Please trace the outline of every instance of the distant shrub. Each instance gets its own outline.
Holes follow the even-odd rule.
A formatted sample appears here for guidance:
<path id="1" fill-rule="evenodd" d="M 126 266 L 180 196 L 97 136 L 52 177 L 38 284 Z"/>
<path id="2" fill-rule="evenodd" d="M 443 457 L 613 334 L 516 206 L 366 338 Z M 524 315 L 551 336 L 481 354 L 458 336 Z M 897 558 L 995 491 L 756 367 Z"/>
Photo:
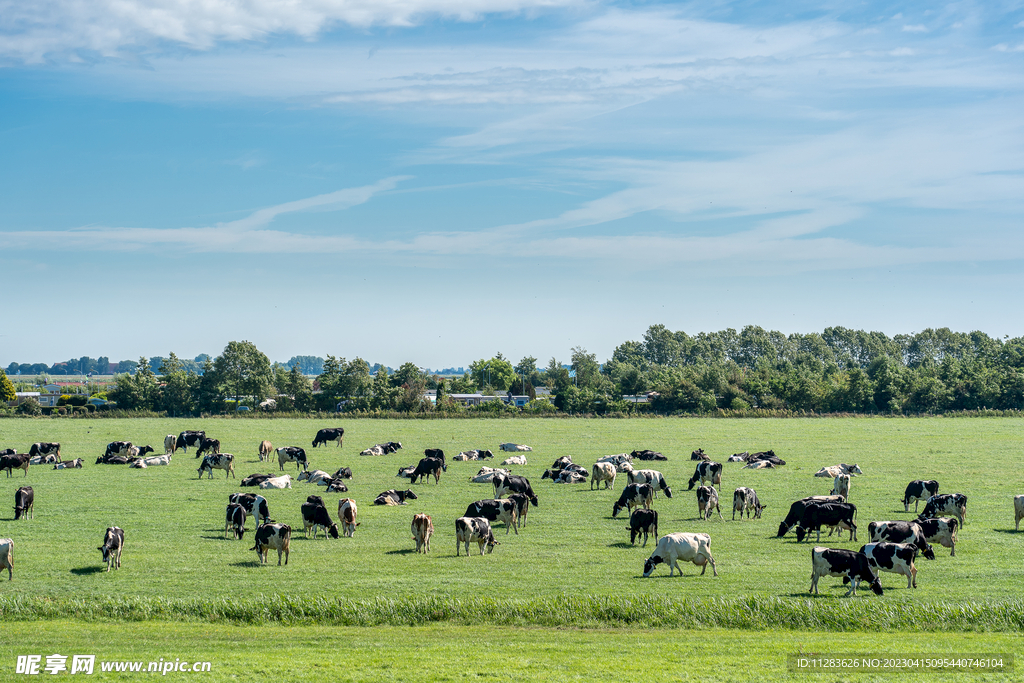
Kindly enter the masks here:
<path id="1" fill-rule="evenodd" d="M 17 408 L 17 412 L 22 415 L 37 416 L 42 415 L 42 409 L 38 401 L 34 398 L 30 398 L 21 403 Z"/>

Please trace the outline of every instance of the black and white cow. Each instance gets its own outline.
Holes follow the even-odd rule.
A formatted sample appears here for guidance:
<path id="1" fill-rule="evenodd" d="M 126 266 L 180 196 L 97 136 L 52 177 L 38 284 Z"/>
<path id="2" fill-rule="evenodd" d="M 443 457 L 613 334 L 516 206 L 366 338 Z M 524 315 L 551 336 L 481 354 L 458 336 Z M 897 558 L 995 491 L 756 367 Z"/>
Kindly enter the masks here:
<path id="1" fill-rule="evenodd" d="M 653 534 L 657 542 L 658 534 L 658 512 L 655 510 L 644 509 L 640 508 L 633 511 L 630 516 L 629 525 L 625 528 L 630 531 L 630 541 L 631 545 L 635 545 L 636 540 L 642 533 L 644 538 L 643 547 L 646 547 L 649 534 Z"/>
<path id="2" fill-rule="evenodd" d="M 809 592 L 818 594 L 818 581 L 821 576 L 845 577 L 850 583 L 850 587 L 845 596 L 856 595 L 856 590 L 860 581 L 868 582 L 872 591 L 877 595 L 883 595 L 883 590 L 878 578 L 872 570 L 867 557 L 862 553 L 844 549 L 832 549 L 818 546 L 812 549 L 812 569 L 811 586 Z"/>
<path id="3" fill-rule="evenodd" d="M 470 504 L 463 517 L 480 517 L 485 518 L 490 522 L 502 521 L 506 527 L 506 535 L 512 528 L 518 536 L 517 513 L 517 504 L 511 500 L 493 499 L 495 500 L 480 500 Z"/>
<path id="4" fill-rule="evenodd" d="M 561 456 L 552 464 L 551 469 L 556 471 L 564 469 L 569 466 L 573 464 L 570 456 Z"/>
<path id="5" fill-rule="evenodd" d="M 959 524 L 955 518 L 942 517 L 940 518 L 929 518 L 916 520 L 916 522 L 921 528 L 927 541 L 933 544 L 938 544 L 944 547 L 951 549 L 951 556 L 955 556 L 955 546 L 957 539 L 957 531 Z"/>
<path id="6" fill-rule="evenodd" d="M 165 454 L 175 454 L 177 447 L 177 438 L 172 434 L 166 435 L 164 440 Z"/>
<path id="7" fill-rule="evenodd" d="M 666 461 L 669 459 L 661 453 L 647 449 L 635 450 L 630 454 L 632 458 L 643 461 Z"/>
<path id="8" fill-rule="evenodd" d="M 538 506 L 539 502 L 528 479 L 519 475 L 503 474 L 494 476 L 492 481 L 495 491 L 494 498 L 500 498 L 508 493 L 521 493 L 528 496 L 533 506 Z"/>
<path id="9" fill-rule="evenodd" d="M 588 479 L 588 474 L 585 469 L 577 465 L 573 465 L 568 468 L 560 470 L 546 470 L 542 475 L 542 479 L 550 479 L 557 484 L 567 484 L 586 483 Z"/>
<path id="10" fill-rule="evenodd" d="M 12 448 L 7 448 L 3 449 L 0 449 L 0 456 L 11 455 L 17 454 L 16 453 L 16 449 Z"/>
<path id="11" fill-rule="evenodd" d="M 710 457 L 706 454 L 703 448 L 699 448 L 691 452 L 691 461 L 709 461 Z"/>
<path id="12" fill-rule="evenodd" d="M 914 501 L 915 507 L 915 515 L 918 511 L 918 506 L 920 501 L 926 501 L 930 498 L 937 495 L 939 490 L 939 482 L 935 480 L 915 480 L 910 482 L 906 488 L 904 496 L 902 501 L 905 508 L 905 512 L 909 512 L 909 503 Z"/>
<path id="13" fill-rule="evenodd" d="M 83 466 L 83 458 L 78 458 L 76 459 L 55 464 L 53 467 L 54 470 L 71 469 L 81 469 Z"/>
<path id="14" fill-rule="evenodd" d="M 782 537 L 792 528 L 798 524 L 803 514 L 804 510 L 808 505 L 813 503 L 836 502 L 844 502 L 840 496 L 813 496 L 803 498 L 791 504 L 791 507 L 785 519 L 780 523 L 777 537 Z"/>
<path id="15" fill-rule="evenodd" d="M 796 530 L 797 541 L 801 542 L 812 531 L 817 531 L 817 541 L 820 541 L 821 526 L 836 527 L 847 530 L 851 532 L 851 540 L 856 540 L 857 527 L 854 521 L 857 509 L 855 505 L 848 503 L 818 503 L 813 502 L 804 509 Z"/>
<path id="16" fill-rule="evenodd" d="M 126 441 L 115 441 L 109 443 L 106 447 L 104 458 L 116 455 L 121 456 L 127 456 L 133 446 L 132 442 Z"/>
<path id="17" fill-rule="evenodd" d="M 392 490 L 385 491 L 378 495 L 373 502 L 374 505 L 386 505 L 390 506 L 405 505 L 407 500 L 414 500 L 419 497 L 411 490 L 400 491 Z"/>
<path id="18" fill-rule="evenodd" d="M 96 460 L 96 464 L 103 464 L 124 465 L 134 461 L 124 456 L 114 455 L 108 456 L 101 456 Z"/>
<path id="19" fill-rule="evenodd" d="M 290 446 L 278 448 L 277 451 L 279 462 L 279 471 L 283 471 L 285 463 L 294 462 L 297 464 L 297 472 L 299 469 L 308 470 L 308 463 L 305 451 L 299 447 Z"/>
<path id="20" fill-rule="evenodd" d="M 698 481 L 703 485 L 710 481 L 713 486 L 721 487 L 721 478 L 723 467 L 721 463 L 710 461 L 702 461 L 697 464 L 694 474 L 688 482 L 688 490 L 692 490 Z"/>
<path id="21" fill-rule="evenodd" d="M 493 552 L 493 548 L 500 543 L 494 539 L 493 533 L 488 520 L 481 517 L 461 517 L 455 520 L 457 557 L 460 553 L 460 545 L 464 543 L 467 555 L 469 557 L 469 542 L 478 542 L 480 553 L 483 556 L 485 544 L 489 553 Z"/>
<path id="22" fill-rule="evenodd" d="M 417 467 L 416 465 L 409 465 L 400 467 L 396 475 L 397 478 L 411 478 Z"/>
<path id="23" fill-rule="evenodd" d="M 717 510 L 720 517 L 724 522 L 720 509 L 718 493 L 713 486 L 700 486 L 697 490 L 696 495 L 698 506 L 699 517 L 707 522 L 712 515 L 713 511 Z"/>
<path id="24" fill-rule="evenodd" d="M 967 499 L 966 495 L 959 493 L 953 493 L 951 494 L 940 494 L 929 498 L 923 511 L 919 516 L 919 519 L 932 518 L 944 515 L 950 515 L 957 518 L 962 528 L 965 524 Z"/>
<path id="25" fill-rule="evenodd" d="M 264 481 L 273 478 L 273 474 L 260 474 L 252 474 L 244 478 L 238 485 L 244 487 L 253 486 L 259 486 Z"/>
<path id="26" fill-rule="evenodd" d="M 326 485 L 326 492 L 330 493 L 333 492 L 348 492 L 348 487 L 339 479 L 331 478 L 321 481 L 321 485 Z"/>
<path id="27" fill-rule="evenodd" d="M 101 551 L 103 559 L 107 566 L 108 573 L 113 565 L 115 569 L 119 569 L 121 565 L 121 556 L 124 545 L 124 532 L 120 527 L 107 527 L 104 538 L 103 545 L 97 549 Z"/>
<path id="28" fill-rule="evenodd" d="M 761 513 L 767 506 L 761 504 L 757 495 L 754 489 L 747 487 L 740 487 L 734 490 L 733 507 L 733 521 L 738 511 L 742 520 L 745 511 L 749 520 L 752 511 L 755 519 L 761 518 Z"/>
<path id="29" fill-rule="evenodd" d="M 517 526 L 523 526 L 525 525 L 530 505 L 530 498 L 526 494 L 520 493 L 509 493 L 507 500 L 512 501 L 516 506 Z"/>
<path id="30" fill-rule="evenodd" d="M 677 532 L 668 534 L 660 538 L 655 549 L 650 557 L 645 561 L 643 577 L 648 578 L 658 564 L 665 563 L 670 567 L 670 578 L 677 569 L 682 577 L 682 569 L 677 565 L 678 561 L 690 562 L 702 568 L 701 576 L 705 574 L 708 563 L 712 566 L 713 575 L 717 577 L 716 564 L 710 550 L 710 536 L 705 533 L 693 533 Z"/>
<path id="31" fill-rule="evenodd" d="M 596 485 L 599 490 L 601 481 L 604 483 L 604 488 L 607 489 L 614 485 L 617 474 L 617 468 L 612 463 L 594 463 L 591 474 L 591 491 Z"/>
<path id="32" fill-rule="evenodd" d="M 446 465 L 442 460 L 425 456 L 417 465 L 415 469 L 409 476 L 411 483 L 416 483 L 418 477 L 428 481 L 430 476 L 435 477 L 435 484 L 439 483 L 439 478 L 442 471 L 446 471 Z"/>
<path id="33" fill-rule="evenodd" d="M 347 467 L 341 467 L 332 475 L 331 479 L 352 479 L 353 477 L 351 468 Z"/>
<path id="34" fill-rule="evenodd" d="M 175 451 L 182 448 L 187 455 L 187 447 L 199 448 L 202 444 L 206 437 L 205 431 L 189 431 L 187 430 L 180 433 L 177 438 L 175 444 Z"/>
<path id="35" fill-rule="evenodd" d="M 898 543 L 879 542 L 863 545 L 859 552 L 866 556 L 871 568 L 879 572 L 895 573 L 906 577 L 908 581 L 908 588 L 917 588 L 916 581 L 917 570 L 915 564 L 919 549 L 916 545 Z"/>
<path id="36" fill-rule="evenodd" d="M 15 492 L 15 496 L 14 519 L 17 520 L 23 517 L 26 513 L 30 515 L 29 519 L 34 519 L 34 491 L 31 486 L 19 487 Z"/>
<path id="37" fill-rule="evenodd" d="M 900 544 L 914 544 L 926 559 L 935 560 L 935 554 L 920 523 L 915 521 L 872 521 L 868 526 L 869 542 L 886 542 Z"/>
<path id="38" fill-rule="evenodd" d="M 22 469 L 27 477 L 27 472 L 30 465 L 30 457 L 26 454 L 12 454 L 14 455 L 0 456 L 0 471 L 6 470 L 9 477 L 13 476 L 13 469 Z"/>
<path id="39" fill-rule="evenodd" d="M 631 483 L 626 486 L 618 499 L 613 505 L 612 518 L 616 517 L 619 512 L 624 509 L 631 513 L 634 508 L 642 507 L 646 509 L 650 509 L 653 500 L 654 490 L 652 486 L 648 484 L 635 484 Z"/>
<path id="40" fill-rule="evenodd" d="M 226 471 L 226 477 L 235 477 L 234 466 L 234 455 L 223 453 L 205 455 L 202 462 L 198 470 L 200 480 L 205 472 L 209 472 L 209 478 L 213 479 L 213 469 L 221 469 Z"/>
<path id="41" fill-rule="evenodd" d="M 261 519 L 265 524 L 269 519 L 269 510 L 267 500 L 261 495 L 249 493 L 234 493 L 229 495 L 229 504 L 239 504 L 244 508 L 248 516 L 255 517 L 258 525 Z"/>
<path id="42" fill-rule="evenodd" d="M 196 452 L 196 459 L 207 453 L 218 454 L 220 453 L 220 440 L 209 438 L 204 438 Z"/>
<path id="43" fill-rule="evenodd" d="M 335 539 L 339 537 L 338 525 L 331 519 L 325 505 L 322 503 L 308 502 L 301 504 L 301 513 L 303 518 L 304 530 L 305 535 L 308 537 L 309 529 L 313 528 L 313 538 L 316 538 L 318 530 L 323 529 L 326 537 L 329 536 Z"/>
<path id="44" fill-rule="evenodd" d="M 249 550 L 256 550 L 261 564 L 266 564 L 269 551 L 273 549 L 278 551 L 280 567 L 282 552 L 284 556 L 284 564 L 287 565 L 290 550 L 291 528 L 288 524 L 268 523 L 257 527 L 255 534 L 255 546 Z"/>
<path id="45" fill-rule="evenodd" d="M 57 455 L 57 462 L 60 462 L 60 443 L 48 442 L 37 442 L 31 446 L 28 455 L 32 457 L 39 455 Z"/>
<path id="46" fill-rule="evenodd" d="M 335 441 L 339 447 L 342 447 L 343 441 L 344 429 L 340 427 L 336 428 L 326 428 L 318 430 L 311 447 L 315 448 L 322 444 L 325 445 L 330 441 Z"/>
<path id="47" fill-rule="evenodd" d="M 671 490 L 661 472 L 647 469 L 635 470 L 630 464 L 624 472 L 629 482 L 640 484 L 650 484 L 655 491 L 655 497 L 659 489 L 663 491 L 667 498 L 671 498 L 672 494 Z"/>
<path id="48" fill-rule="evenodd" d="M 246 510 L 242 505 L 235 503 L 229 503 L 226 509 L 225 536 L 226 538 L 230 530 L 230 532 L 236 540 L 242 540 L 244 535 L 246 518 Z"/>

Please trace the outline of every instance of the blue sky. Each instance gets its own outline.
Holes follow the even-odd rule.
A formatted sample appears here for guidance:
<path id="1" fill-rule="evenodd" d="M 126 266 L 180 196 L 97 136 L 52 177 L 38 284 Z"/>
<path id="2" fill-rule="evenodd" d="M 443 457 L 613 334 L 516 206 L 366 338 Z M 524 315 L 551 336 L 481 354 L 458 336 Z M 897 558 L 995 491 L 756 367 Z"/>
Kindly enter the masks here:
<path id="1" fill-rule="evenodd" d="M 943 326 L 1013 336 L 1024 334 L 1019 295 L 1024 285 L 1024 2 L 862 3 L 852 9 L 827 3 L 626 3 L 567 0 L 125 0 L 0 2 L 0 265 L 6 273 L 0 362 L 53 362 L 84 354 L 118 359 L 149 355 L 216 353 L 230 340 L 249 339 L 277 361 L 299 354 L 361 356 L 373 362 L 448 367 L 495 354 L 566 359 L 580 345 L 606 359 L 616 345 L 657 323 L 692 332 L 755 324 L 791 333 L 837 325 L 896 333 Z"/>

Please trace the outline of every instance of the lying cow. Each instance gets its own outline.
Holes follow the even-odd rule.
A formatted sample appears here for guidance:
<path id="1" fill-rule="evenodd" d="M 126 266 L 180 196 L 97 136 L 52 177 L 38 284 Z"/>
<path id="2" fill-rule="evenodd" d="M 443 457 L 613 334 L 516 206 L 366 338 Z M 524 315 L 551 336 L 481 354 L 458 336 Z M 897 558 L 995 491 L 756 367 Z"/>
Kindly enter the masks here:
<path id="1" fill-rule="evenodd" d="M 561 470 L 566 468 L 573 464 L 572 461 L 571 456 L 561 456 L 552 464 L 551 469 L 556 470 Z"/>
<path id="2" fill-rule="evenodd" d="M 762 510 L 766 508 L 766 505 L 761 505 L 757 495 L 754 489 L 746 487 L 739 487 L 734 491 L 733 508 L 733 520 L 735 520 L 736 513 L 739 512 L 742 521 L 744 512 L 746 512 L 748 520 L 753 510 L 755 520 L 761 518 Z"/>
<path id="3" fill-rule="evenodd" d="M 644 538 L 643 547 L 646 547 L 649 534 L 653 534 L 657 541 L 658 535 L 658 513 L 656 510 L 642 509 L 635 509 L 630 516 L 629 525 L 625 528 L 630 531 L 630 541 L 631 545 L 635 545 L 636 540 L 642 533 Z"/>
<path id="4" fill-rule="evenodd" d="M 703 485 L 710 482 L 712 486 L 721 486 L 721 479 L 723 467 L 721 463 L 710 461 L 702 461 L 697 464 L 693 475 L 688 482 L 688 490 L 692 490 L 698 481 Z"/>
<path id="5" fill-rule="evenodd" d="M 171 461 L 171 454 L 164 454 L 164 455 L 142 458 L 138 458 L 129 465 L 130 468 L 145 468 L 159 466 L 168 466 Z"/>
<path id="6" fill-rule="evenodd" d="M 518 455 L 516 456 L 512 456 L 507 458 L 500 464 L 504 466 L 513 465 L 527 465 L 528 463 L 527 457 L 522 455 Z"/>
<path id="7" fill-rule="evenodd" d="M 923 501 L 927 502 L 928 498 L 938 495 L 939 487 L 939 482 L 935 480 L 915 480 L 910 482 L 906 488 L 904 496 L 902 501 L 905 508 L 905 512 L 909 512 L 909 506 L 910 502 L 914 502 L 915 506 L 915 515 L 918 511 L 919 502 Z"/>
<path id="8" fill-rule="evenodd" d="M 851 465 L 842 463 L 840 464 L 821 468 L 814 476 L 817 477 L 824 477 L 833 478 L 841 474 L 855 475 L 864 474 L 856 464 Z"/>
<path id="9" fill-rule="evenodd" d="M 558 470 L 560 471 L 547 470 L 542 474 L 542 479 L 550 478 L 555 484 L 567 484 L 586 483 L 588 479 L 588 475 L 573 469 Z"/>
<path id="10" fill-rule="evenodd" d="M 340 467 L 332 476 L 333 479 L 347 479 L 351 480 L 353 478 L 353 474 L 351 468 L 347 467 Z"/>
<path id="11" fill-rule="evenodd" d="M 347 498 L 339 499 L 338 508 L 338 515 L 342 525 L 343 535 L 347 537 L 353 537 L 356 527 L 361 524 L 357 521 L 357 514 L 358 512 L 356 503 L 353 499 Z"/>
<path id="12" fill-rule="evenodd" d="M 407 500 L 414 500 L 419 497 L 411 490 L 399 491 L 393 489 L 380 493 L 373 502 L 374 505 L 386 505 L 390 506 L 405 505 Z"/>
<path id="13" fill-rule="evenodd" d="M 396 477 L 399 478 L 411 478 L 417 467 L 416 465 L 411 465 L 405 466 L 399 468 Z"/>
<path id="14" fill-rule="evenodd" d="M 760 460 L 758 461 L 750 462 L 742 469 L 752 469 L 756 470 L 765 469 L 772 469 L 776 467 L 774 464 L 769 461 Z"/>
<path id="15" fill-rule="evenodd" d="M 319 470 L 300 472 L 297 478 L 297 481 L 307 481 L 310 483 L 317 483 L 325 479 L 329 479 L 330 475 L 326 472 Z"/>
<path id="16" fill-rule="evenodd" d="M 54 454 L 49 454 L 45 455 L 39 454 L 40 455 L 30 456 L 29 460 L 31 465 L 52 464 L 60 462 L 60 458 Z"/>
<path id="17" fill-rule="evenodd" d="M 632 456 L 629 454 L 624 453 L 620 454 L 605 456 L 600 458 L 595 462 L 602 463 L 612 463 L 620 473 L 625 471 L 624 466 L 626 464 L 632 464 Z"/>
<path id="18" fill-rule="evenodd" d="M 268 478 L 259 484 L 260 489 L 290 489 L 292 488 L 290 475 L 285 474 L 277 477 Z"/>
<path id="19" fill-rule="evenodd" d="M 244 478 L 238 485 L 244 487 L 253 486 L 259 486 L 264 481 L 273 478 L 273 474 L 263 474 L 255 473 L 257 474 L 252 474 Z"/>
<path id="20" fill-rule="evenodd" d="M 630 454 L 632 458 L 643 461 L 666 461 L 669 459 L 661 453 L 647 449 L 642 450 L 635 450 Z"/>
<path id="21" fill-rule="evenodd" d="M 606 490 L 614 485 L 617 474 L 617 468 L 612 463 L 595 463 L 592 469 L 591 476 L 591 490 L 595 489 L 595 484 L 600 489 L 600 483 L 604 482 L 604 487 Z"/>
<path id="22" fill-rule="evenodd" d="M 709 461 L 710 458 L 701 447 L 691 452 L 691 461 Z"/>
<path id="23" fill-rule="evenodd" d="M 453 461 L 476 461 L 494 457 L 492 452 L 488 450 L 477 449 L 473 450 L 469 450 L 461 452 L 455 456 L 453 456 Z"/>
<path id="24" fill-rule="evenodd" d="M 284 564 L 287 565 L 290 550 L 291 528 L 288 524 L 268 523 L 257 527 L 255 534 L 255 546 L 249 550 L 256 550 L 261 564 L 266 564 L 269 550 L 278 550 L 279 563 L 280 567 L 282 552 L 284 556 Z"/>
<path id="25" fill-rule="evenodd" d="M 850 587 L 845 596 L 856 595 L 856 590 L 860 581 L 868 582 L 872 591 L 877 595 L 883 595 L 883 591 L 878 578 L 874 573 L 867 558 L 863 553 L 842 549 L 832 549 L 818 546 L 812 549 L 812 573 L 810 592 L 818 595 L 818 581 L 821 576 L 845 577 L 850 583 Z"/>
<path id="26" fill-rule="evenodd" d="M 75 468 L 79 469 L 83 467 L 83 458 L 78 458 L 71 461 L 67 461 L 55 464 L 53 467 L 54 470 L 70 469 Z"/>
<path id="27" fill-rule="evenodd" d="M 912 544 L 921 551 L 922 555 L 927 559 L 934 560 L 935 556 L 934 552 L 928 541 L 922 526 L 918 522 L 904 521 L 872 521 L 868 526 L 869 542 L 886 542 L 900 544 Z"/>
<path id="28" fill-rule="evenodd" d="M 427 553 L 430 549 L 429 541 L 434 529 L 431 517 L 425 514 L 415 514 L 411 526 L 412 539 L 416 544 L 416 553 Z"/>
<path id="29" fill-rule="evenodd" d="M 490 525 L 487 519 L 479 517 L 460 517 L 455 521 L 456 535 L 456 543 L 457 557 L 460 553 L 460 544 L 464 544 L 468 558 L 470 542 L 477 542 L 480 550 L 480 555 L 484 555 L 484 546 L 486 545 L 488 554 L 492 553 L 494 547 L 500 544 L 494 538 Z"/>
<path id="30" fill-rule="evenodd" d="M 21 518 L 26 514 L 30 514 L 29 519 L 34 519 L 34 490 L 30 485 L 16 489 L 15 494 L 14 519 L 17 520 Z"/>
<path id="31" fill-rule="evenodd" d="M 333 492 L 348 492 L 348 487 L 339 479 L 325 479 L 320 482 L 320 485 L 326 485 L 326 492 L 330 493 Z"/>
<path id="32" fill-rule="evenodd" d="M 358 454 L 361 456 L 381 456 L 385 454 L 384 447 L 379 444 L 365 449 Z"/>
<path id="33" fill-rule="evenodd" d="M 54 455 L 56 459 L 55 462 L 61 462 L 60 451 L 60 443 L 50 442 L 38 442 L 31 445 L 28 455 L 31 457 L 29 458 L 39 455 Z"/>
<path id="34" fill-rule="evenodd" d="M 500 451 L 511 452 L 532 452 L 533 449 L 531 447 L 524 445 L 520 445 L 512 443 L 504 443 L 499 445 Z"/>
<path id="35" fill-rule="evenodd" d="M 101 551 L 103 559 L 107 566 L 108 573 L 113 565 L 115 569 L 119 569 L 121 565 L 121 556 L 124 544 L 124 531 L 120 528 L 115 526 L 107 528 L 105 533 L 103 545 L 97 549 Z"/>
<path id="36" fill-rule="evenodd" d="M 665 563 L 670 567 L 670 578 L 677 569 L 682 577 L 682 571 L 677 561 L 690 562 L 702 568 L 701 575 L 705 575 L 707 564 L 712 565 L 713 575 L 717 578 L 717 571 L 715 561 L 710 550 L 710 535 L 703 533 L 691 533 L 678 532 L 667 534 L 661 538 L 651 556 L 645 561 L 643 577 L 649 577 L 658 564 Z"/>
<path id="37" fill-rule="evenodd" d="M 654 491 L 652 486 L 648 484 L 628 484 L 624 489 L 619 498 L 613 505 L 613 510 L 612 514 L 613 518 L 623 509 L 627 509 L 627 512 L 632 512 L 633 508 L 642 507 L 646 509 L 650 509 L 652 504 Z"/>
<path id="38" fill-rule="evenodd" d="M 895 573 L 906 577 L 908 581 L 907 588 L 917 588 L 916 581 L 917 570 L 915 564 L 919 549 L 915 544 L 879 542 L 863 545 L 859 552 L 866 556 L 871 568 L 879 572 Z"/>
<path id="39" fill-rule="evenodd" d="M 714 510 L 717 510 L 720 517 L 724 522 L 724 518 L 721 513 L 719 503 L 719 498 L 716 489 L 711 486 L 699 486 L 696 493 L 698 508 L 699 517 L 705 521 L 709 520 Z"/>
<path id="40" fill-rule="evenodd" d="M 958 493 L 951 494 L 940 494 L 929 498 L 923 511 L 919 516 L 920 519 L 938 517 L 942 515 L 951 515 L 957 518 L 961 527 L 965 525 L 967 499 L 966 495 Z"/>
<path id="41" fill-rule="evenodd" d="M 510 473 L 507 469 L 493 468 L 483 466 L 476 475 L 469 478 L 469 481 L 473 483 L 492 483 L 494 478 L 499 475 L 507 475 Z"/>
<path id="42" fill-rule="evenodd" d="M 506 528 L 506 535 L 512 528 L 518 536 L 517 515 L 517 508 L 516 503 L 510 500 L 496 499 L 492 500 L 480 500 L 470 504 L 463 517 L 482 517 L 493 523 L 498 521 L 503 522 Z"/>
<path id="43" fill-rule="evenodd" d="M 234 455 L 224 453 L 205 455 L 198 470 L 199 478 L 202 478 L 204 472 L 208 472 L 210 479 L 213 479 L 213 469 L 221 469 L 225 471 L 227 479 L 228 476 L 235 477 L 234 466 Z M 164 458 L 169 456 L 160 456 Z"/>

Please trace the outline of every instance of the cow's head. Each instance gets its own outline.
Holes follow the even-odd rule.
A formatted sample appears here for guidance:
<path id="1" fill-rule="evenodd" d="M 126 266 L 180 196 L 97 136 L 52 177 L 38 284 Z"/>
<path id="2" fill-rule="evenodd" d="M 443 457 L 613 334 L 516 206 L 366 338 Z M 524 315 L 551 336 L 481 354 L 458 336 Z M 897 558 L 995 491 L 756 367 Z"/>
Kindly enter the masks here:
<path id="1" fill-rule="evenodd" d="M 802 542 L 807 534 L 807 530 L 801 526 L 797 526 L 795 533 L 797 538 L 797 542 Z"/>
<path id="2" fill-rule="evenodd" d="M 613 504 L 613 510 L 612 514 L 613 518 L 617 517 L 617 514 L 626 506 L 620 505 L 619 501 Z"/>
<path id="3" fill-rule="evenodd" d="M 664 490 L 666 497 L 671 499 L 672 497 L 672 492 L 670 487 L 666 486 L 665 486 L 663 490 Z"/>
<path id="4" fill-rule="evenodd" d="M 659 556 L 652 555 L 645 562 L 644 566 L 643 577 L 646 578 L 650 576 L 656 566 L 665 561 Z"/>
<path id="5" fill-rule="evenodd" d="M 414 500 L 418 498 L 418 496 L 411 490 L 405 490 L 404 495 L 405 499 L 409 499 Z"/>
<path id="6" fill-rule="evenodd" d="M 338 527 L 337 523 L 332 523 L 330 527 L 328 528 L 327 532 L 330 536 L 330 537 L 335 539 L 339 538 L 339 534 Z"/>
<path id="7" fill-rule="evenodd" d="M 688 490 L 692 490 L 696 482 L 700 479 L 699 475 L 696 471 L 695 473 L 688 482 Z"/>

